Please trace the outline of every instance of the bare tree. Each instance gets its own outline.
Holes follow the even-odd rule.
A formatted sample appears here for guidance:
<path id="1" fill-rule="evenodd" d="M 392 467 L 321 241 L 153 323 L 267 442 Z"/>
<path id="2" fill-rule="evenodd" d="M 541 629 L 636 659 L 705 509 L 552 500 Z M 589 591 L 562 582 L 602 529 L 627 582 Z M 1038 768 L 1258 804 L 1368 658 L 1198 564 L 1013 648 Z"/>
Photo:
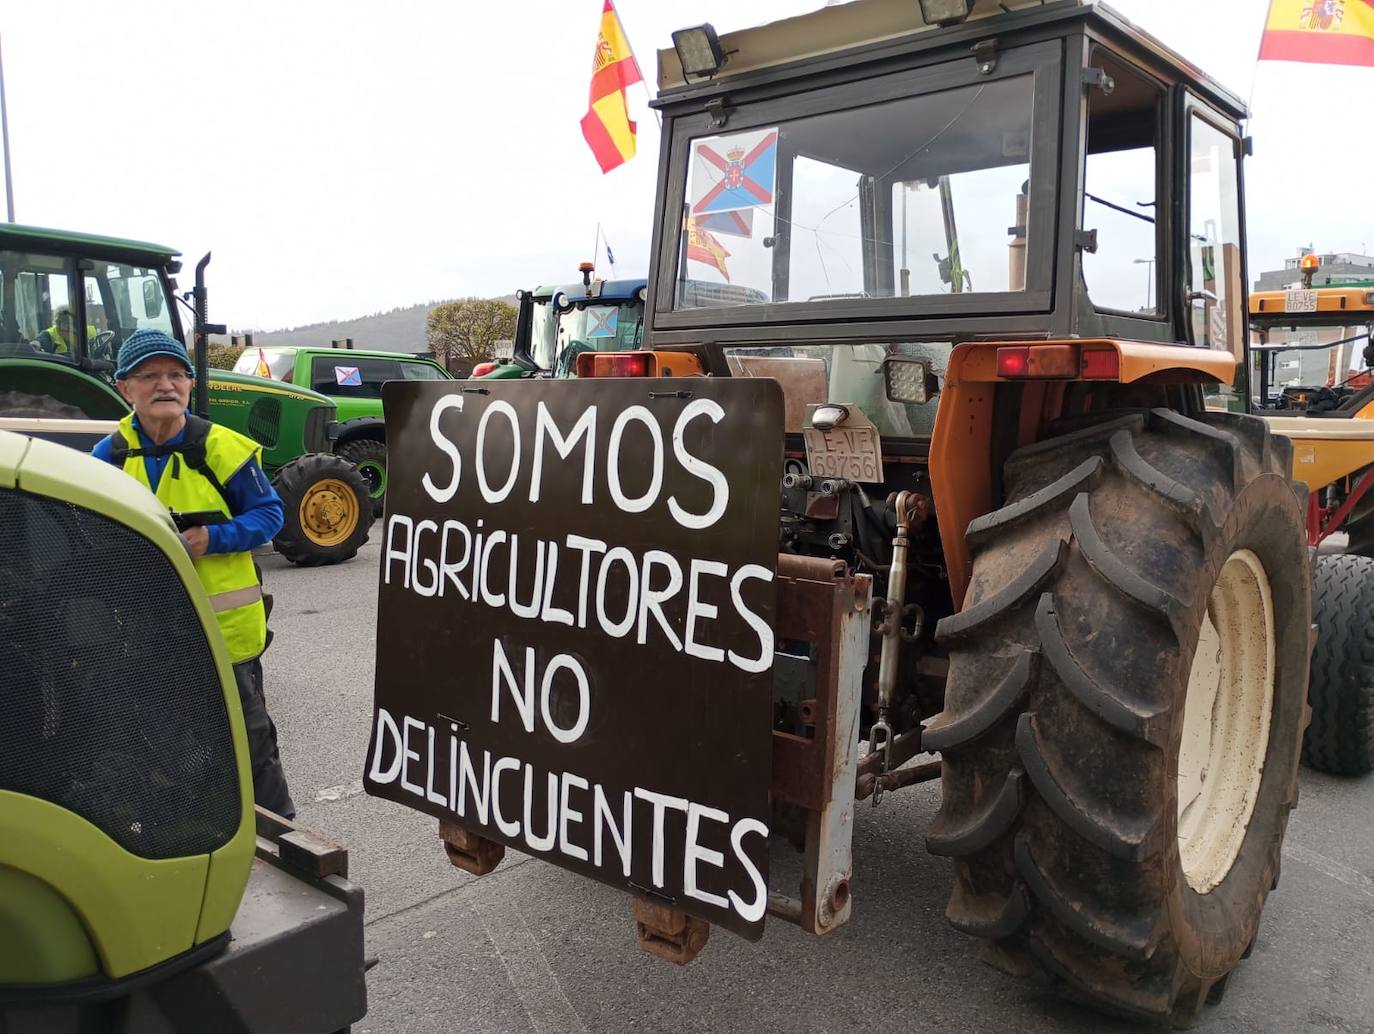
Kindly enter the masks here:
<path id="1" fill-rule="evenodd" d="M 491 358 L 494 345 L 499 341 L 512 339 L 515 330 L 517 309 L 504 301 L 472 298 L 441 304 L 430 310 L 427 320 L 427 343 L 436 356 L 446 365 L 451 357 L 471 365 Z"/>

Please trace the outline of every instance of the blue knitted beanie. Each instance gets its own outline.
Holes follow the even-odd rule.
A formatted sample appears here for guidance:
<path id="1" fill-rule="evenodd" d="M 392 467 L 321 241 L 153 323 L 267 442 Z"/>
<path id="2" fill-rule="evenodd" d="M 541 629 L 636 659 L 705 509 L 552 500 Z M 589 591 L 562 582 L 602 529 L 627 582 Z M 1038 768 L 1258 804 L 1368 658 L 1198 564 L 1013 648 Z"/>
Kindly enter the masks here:
<path id="1" fill-rule="evenodd" d="M 114 375 L 118 379 L 124 379 L 143 361 L 156 356 L 166 356 L 179 360 L 185 367 L 188 373 L 194 376 L 194 371 L 187 351 L 184 345 L 161 330 L 153 329 L 140 329 L 128 337 L 119 349 L 117 368 Z"/>

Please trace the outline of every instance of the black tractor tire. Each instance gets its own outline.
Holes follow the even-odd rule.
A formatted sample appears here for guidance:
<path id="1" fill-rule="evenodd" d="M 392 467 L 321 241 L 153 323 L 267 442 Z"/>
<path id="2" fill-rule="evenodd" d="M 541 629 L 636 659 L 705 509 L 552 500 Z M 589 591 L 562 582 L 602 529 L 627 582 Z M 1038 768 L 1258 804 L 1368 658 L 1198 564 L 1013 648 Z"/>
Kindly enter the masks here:
<path id="1" fill-rule="evenodd" d="M 1342 529 L 1347 535 L 1346 553 L 1374 558 L 1374 490 L 1370 490 L 1347 518 Z"/>
<path id="2" fill-rule="evenodd" d="M 950 663 L 944 711 L 927 728 L 924 745 L 943 754 L 943 804 L 927 836 L 930 851 L 955 859 L 955 881 L 946 917 L 957 929 L 985 939 L 984 959 L 1019 976 L 1042 970 L 1068 995 L 1103 1011 L 1191 1026 L 1204 1002 L 1219 999 L 1230 973 L 1254 942 L 1264 901 L 1278 879 L 1282 838 L 1296 798 L 1309 664 L 1310 580 L 1302 507 L 1290 482 L 1291 445 L 1255 417 L 1156 410 L 1118 415 L 1014 452 L 1004 468 L 1005 504 L 967 527 L 972 574 L 963 609 L 937 626 Z M 1180 756 L 1194 658 L 1223 565 L 1247 559 L 1261 563 L 1273 620 L 1272 705 L 1250 704 L 1269 724 L 1268 740 L 1253 734 L 1248 824 L 1200 822 L 1209 831 L 1240 828 L 1208 875 L 1187 873 L 1179 847 Z M 1243 625 L 1221 616 L 1229 635 Z M 1250 600 L 1265 600 L 1258 577 Z M 1218 645 L 1212 665 L 1222 672 Z"/>
<path id="3" fill-rule="evenodd" d="M 1347 522 L 1346 529 L 1348 539 L 1346 548 L 1349 554 L 1365 557 L 1374 557 L 1374 519 L 1367 518 L 1356 523 Z"/>
<path id="4" fill-rule="evenodd" d="M 1334 775 L 1357 776 L 1374 772 L 1374 558 L 1344 554 L 1319 556 L 1315 561 L 1313 606 L 1317 637 L 1312 659 L 1309 697 L 1313 716 L 1304 740 L 1303 761 L 1313 769 Z"/>
<path id="5" fill-rule="evenodd" d="M 335 455 L 318 453 L 300 456 L 280 469 L 273 483 L 284 504 L 285 524 L 273 542 L 276 551 L 291 563 L 301 566 L 319 566 L 336 564 L 352 559 L 367 540 L 373 517 L 372 503 L 367 484 L 353 464 Z"/>
<path id="6" fill-rule="evenodd" d="M 86 419 L 86 413 L 78 407 L 60 402 L 50 396 L 44 395 L 36 395 L 15 391 L 0 392 L 0 417 L 36 419 Z"/>
<path id="7" fill-rule="evenodd" d="M 368 485 L 373 507 L 374 516 L 380 517 L 383 513 L 387 478 L 386 472 L 387 448 L 384 442 L 372 439 L 358 439 L 341 444 L 336 450 L 336 454 L 358 467 Z"/>

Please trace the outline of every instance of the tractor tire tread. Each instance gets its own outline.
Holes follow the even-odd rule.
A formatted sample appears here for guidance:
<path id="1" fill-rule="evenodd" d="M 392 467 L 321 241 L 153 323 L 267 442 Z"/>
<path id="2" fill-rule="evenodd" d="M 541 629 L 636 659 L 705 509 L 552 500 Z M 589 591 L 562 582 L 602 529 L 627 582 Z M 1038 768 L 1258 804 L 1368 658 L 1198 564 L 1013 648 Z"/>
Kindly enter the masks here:
<path id="1" fill-rule="evenodd" d="M 1309 767 L 1332 775 L 1355 776 L 1374 772 L 1374 559 L 1348 554 L 1317 556 L 1314 569 L 1314 617 L 1319 631 L 1312 658 L 1309 696 L 1313 716 L 1304 740 L 1303 759 Z"/>
<path id="2" fill-rule="evenodd" d="M 1070 993 L 1101 1009 L 1186 1026 L 1253 941 L 1262 903 L 1274 880 L 1296 776 L 1303 702 L 1296 687 L 1306 664 L 1306 612 L 1302 610 L 1301 655 L 1295 662 L 1295 615 L 1307 605 L 1302 512 L 1290 485 L 1291 450 L 1257 418 L 1211 413 L 1184 415 L 1157 408 L 1074 419 L 1066 434 L 1020 449 L 1004 464 L 1005 505 L 971 523 L 967 540 L 974 565 L 962 610 L 940 622 L 935 633 L 950 663 L 944 710 L 927 727 L 922 745 L 943 755 L 943 801 L 926 839 L 930 850 L 954 860 L 955 882 L 946 916 L 954 927 L 985 939 L 985 950 L 1034 964 Z M 1191 656 L 1224 550 L 1242 529 L 1265 549 L 1292 561 L 1269 575 L 1276 595 L 1295 602 L 1283 612 L 1284 729 L 1293 733 L 1274 747 L 1263 822 L 1276 830 L 1245 870 L 1256 885 L 1253 902 L 1226 919 L 1224 947 L 1206 961 L 1195 954 L 1198 934 L 1180 928 L 1171 902 L 1184 878 L 1177 859 L 1171 744 L 1179 734 Z M 1265 524 L 1257 514 L 1282 516 Z"/>

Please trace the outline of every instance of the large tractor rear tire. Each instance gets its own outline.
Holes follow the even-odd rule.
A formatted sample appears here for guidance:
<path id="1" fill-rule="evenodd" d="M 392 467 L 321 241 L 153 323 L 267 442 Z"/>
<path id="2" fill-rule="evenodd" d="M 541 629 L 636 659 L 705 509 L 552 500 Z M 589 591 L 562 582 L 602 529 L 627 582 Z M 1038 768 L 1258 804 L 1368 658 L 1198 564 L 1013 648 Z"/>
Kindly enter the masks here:
<path id="1" fill-rule="evenodd" d="M 373 518 L 372 504 L 368 486 L 353 464 L 338 456 L 326 454 L 307 454 L 290 462 L 277 473 L 274 484 L 285 505 L 285 525 L 272 544 L 288 562 L 301 566 L 318 566 L 336 564 L 353 558 L 366 541 Z"/>
<path id="2" fill-rule="evenodd" d="M 1157 410 L 1121 416 L 1021 449 L 1005 465 L 1006 504 L 967 528 L 973 573 L 963 611 L 942 621 L 936 633 L 951 657 L 945 709 L 927 731 L 925 745 L 943 753 L 943 804 L 927 838 L 931 852 L 955 858 L 956 879 L 946 916 L 955 927 L 987 940 L 986 958 L 1013 972 L 1044 971 L 1072 996 L 1109 1011 L 1188 1027 L 1205 1001 L 1219 997 L 1230 974 L 1255 940 L 1264 901 L 1277 880 L 1282 839 L 1297 796 L 1297 773 L 1305 716 L 1311 591 L 1302 508 L 1288 480 L 1292 447 L 1256 418 L 1210 413 L 1194 418 Z"/>
<path id="3" fill-rule="evenodd" d="M 1303 760 L 1308 766 L 1326 773 L 1348 776 L 1364 775 L 1374 771 L 1374 558 L 1340 554 L 1318 557 L 1315 564 L 1313 606 L 1317 640 L 1312 659 L 1310 694 L 1312 720 L 1304 739 Z"/>

